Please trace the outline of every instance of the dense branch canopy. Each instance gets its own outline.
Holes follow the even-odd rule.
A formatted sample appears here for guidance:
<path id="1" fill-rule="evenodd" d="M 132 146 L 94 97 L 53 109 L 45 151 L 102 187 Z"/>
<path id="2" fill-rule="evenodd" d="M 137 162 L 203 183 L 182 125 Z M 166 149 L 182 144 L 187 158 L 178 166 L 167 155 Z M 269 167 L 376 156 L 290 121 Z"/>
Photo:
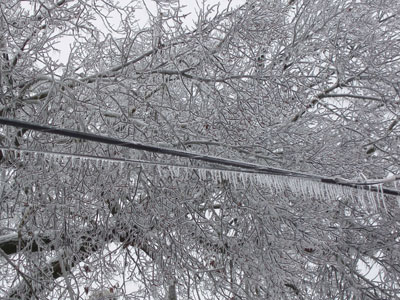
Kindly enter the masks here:
<path id="1" fill-rule="evenodd" d="M 400 26 L 398 1 L 304 0 L 243 1 L 240 7 L 230 0 L 215 6 L 200 5 L 190 16 L 179 1 L 97 1 L 9 0 L 0 3 L 0 117 L 125 141 L 209 157 L 245 162 L 248 166 L 261 165 L 276 170 L 290 170 L 295 174 L 311 174 L 316 178 L 327 178 L 343 185 L 377 184 L 372 189 L 395 191 L 399 170 L 399 116 Z M 306 184 L 273 178 L 266 183 L 238 172 L 231 176 L 205 170 L 214 168 L 205 161 L 101 143 L 78 136 L 62 136 L 20 127 L 0 126 L 0 299 L 91 299 L 104 294 L 121 299 L 364 299 L 400 299 L 399 203 L 395 197 L 378 193 L 342 194 L 316 181 Z M 148 16 L 146 25 L 137 17 L 145 12 Z"/>

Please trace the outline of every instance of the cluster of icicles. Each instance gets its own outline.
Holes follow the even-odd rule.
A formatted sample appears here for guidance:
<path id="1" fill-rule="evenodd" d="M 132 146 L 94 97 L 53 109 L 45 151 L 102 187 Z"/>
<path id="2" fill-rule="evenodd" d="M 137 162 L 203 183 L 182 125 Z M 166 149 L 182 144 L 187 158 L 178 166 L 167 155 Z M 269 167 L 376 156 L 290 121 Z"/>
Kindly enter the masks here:
<path id="1" fill-rule="evenodd" d="M 324 183 L 310 178 L 280 175 L 274 175 L 239 169 L 226 169 L 213 166 L 205 167 L 151 161 L 104 157 L 81 154 L 72 154 L 61 152 L 54 152 L 31 150 L 22 150 L 14 148 L 0 148 L 0 150 L 7 152 L 12 157 L 17 158 L 20 162 L 34 165 L 43 164 L 50 167 L 58 165 L 67 166 L 73 168 L 96 167 L 106 172 L 112 169 L 118 168 L 121 172 L 130 168 L 156 168 L 159 176 L 177 178 L 183 181 L 187 179 L 195 172 L 200 180 L 217 184 L 228 183 L 235 188 L 247 189 L 254 185 L 268 189 L 274 194 L 280 194 L 289 191 L 296 195 L 314 198 L 320 198 L 328 200 L 349 199 L 360 205 L 365 209 L 376 211 L 382 208 L 387 210 L 384 193 L 370 191 L 366 189 L 357 189 L 345 186 Z M 398 204 L 400 207 L 400 199 L 398 199 Z"/>

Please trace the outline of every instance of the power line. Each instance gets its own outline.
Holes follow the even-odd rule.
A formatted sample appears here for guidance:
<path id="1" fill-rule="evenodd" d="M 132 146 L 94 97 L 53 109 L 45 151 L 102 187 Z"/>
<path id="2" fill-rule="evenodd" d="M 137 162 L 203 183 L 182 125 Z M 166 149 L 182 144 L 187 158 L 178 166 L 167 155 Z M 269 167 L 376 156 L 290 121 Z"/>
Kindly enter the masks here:
<path id="1" fill-rule="evenodd" d="M 0 124 L 23 128 L 41 132 L 55 134 L 80 139 L 118 146 L 155 153 L 163 154 L 191 159 L 228 166 L 246 169 L 255 170 L 261 173 L 276 175 L 294 176 L 299 177 L 321 179 L 321 177 L 298 172 L 294 172 L 287 170 L 249 163 L 200 154 L 186 151 L 167 148 L 135 142 L 125 141 L 118 139 L 105 136 L 65 129 L 58 128 L 22 121 L 4 118 L 0 118 Z"/>
<path id="2" fill-rule="evenodd" d="M 56 151 L 52 151 L 29 149 L 23 149 L 12 147 L 4 147 L 0 146 L 0 150 L 14 152 L 23 154 L 25 153 L 36 154 L 51 155 L 55 156 L 88 160 L 96 161 L 100 160 L 104 162 L 119 163 L 135 164 L 144 165 L 148 165 L 172 168 L 174 167 L 178 168 L 187 169 L 197 170 L 214 171 L 221 171 L 236 172 L 238 173 L 243 172 L 253 174 L 260 174 L 255 171 L 251 170 L 246 170 L 238 168 L 226 168 L 214 166 L 211 167 L 207 166 L 193 166 L 182 164 L 154 161 L 135 159 L 116 157 L 100 156 L 87 154 L 77 153 L 72 153 Z"/>
<path id="3" fill-rule="evenodd" d="M 358 182 L 353 182 L 340 178 L 327 177 L 288 170 L 228 159 L 180 150 L 167 148 L 136 142 L 127 141 L 100 135 L 59 128 L 6 118 L 0 118 L 0 124 L 32 130 L 40 132 L 48 133 L 96 142 L 106 144 L 119 146 L 137 150 L 186 158 L 225 166 L 239 168 L 246 172 L 252 172 L 260 174 L 274 175 L 300 178 L 314 181 L 324 183 L 365 190 L 382 193 L 388 195 L 400 196 L 400 191 L 376 186 L 377 182 L 372 183 Z"/>

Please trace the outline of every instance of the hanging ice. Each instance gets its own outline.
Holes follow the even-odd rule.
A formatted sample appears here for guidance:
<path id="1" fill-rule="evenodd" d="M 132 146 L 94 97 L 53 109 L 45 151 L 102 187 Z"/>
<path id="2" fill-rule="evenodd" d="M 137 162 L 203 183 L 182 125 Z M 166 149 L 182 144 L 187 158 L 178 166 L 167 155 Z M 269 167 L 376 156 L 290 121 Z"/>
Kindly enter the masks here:
<path id="1" fill-rule="evenodd" d="M 102 159 L 97 159 L 96 162 L 96 167 L 99 169 L 101 169 L 102 163 Z"/>
<path id="2" fill-rule="evenodd" d="M 201 181 L 206 181 L 207 178 L 206 169 L 200 168 L 198 169 L 197 169 L 199 177 Z"/>
<path id="3" fill-rule="evenodd" d="M 162 168 L 162 166 L 160 165 L 156 165 L 156 170 L 158 174 L 159 177 L 163 177 Z"/>
<path id="4" fill-rule="evenodd" d="M 75 156 L 71 156 L 70 165 L 71 163 L 71 168 L 75 168 L 77 164 L 77 157 Z"/>
<path id="5" fill-rule="evenodd" d="M 107 173 L 109 171 L 110 167 L 109 161 L 107 158 L 105 161 L 104 159 L 103 166 L 104 169 Z"/>

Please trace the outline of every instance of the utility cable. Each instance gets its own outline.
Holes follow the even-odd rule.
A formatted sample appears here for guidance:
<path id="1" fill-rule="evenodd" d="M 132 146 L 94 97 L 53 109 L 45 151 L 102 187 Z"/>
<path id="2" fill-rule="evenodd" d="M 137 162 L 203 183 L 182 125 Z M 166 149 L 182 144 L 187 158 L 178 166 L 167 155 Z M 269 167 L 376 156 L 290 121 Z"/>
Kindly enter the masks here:
<path id="1" fill-rule="evenodd" d="M 140 150 L 148 152 L 163 154 L 191 159 L 230 167 L 240 168 L 244 171 L 251 171 L 256 173 L 301 178 L 324 183 L 348 187 L 382 193 L 388 195 L 400 196 L 400 191 L 376 186 L 376 182 L 370 184 L 363 182 L 354 182 L 346 180 L 342 178 L 337 178 L 327 177 L 288 170 L 234 160 L 180 150 L 162 147 L 131 141 L 127 141 L 100 135 L 59 128 L 6 118 L 0 118 L 0 124 L 37 131 L 96 142 L 124 147 L 136 150 Z"/>

